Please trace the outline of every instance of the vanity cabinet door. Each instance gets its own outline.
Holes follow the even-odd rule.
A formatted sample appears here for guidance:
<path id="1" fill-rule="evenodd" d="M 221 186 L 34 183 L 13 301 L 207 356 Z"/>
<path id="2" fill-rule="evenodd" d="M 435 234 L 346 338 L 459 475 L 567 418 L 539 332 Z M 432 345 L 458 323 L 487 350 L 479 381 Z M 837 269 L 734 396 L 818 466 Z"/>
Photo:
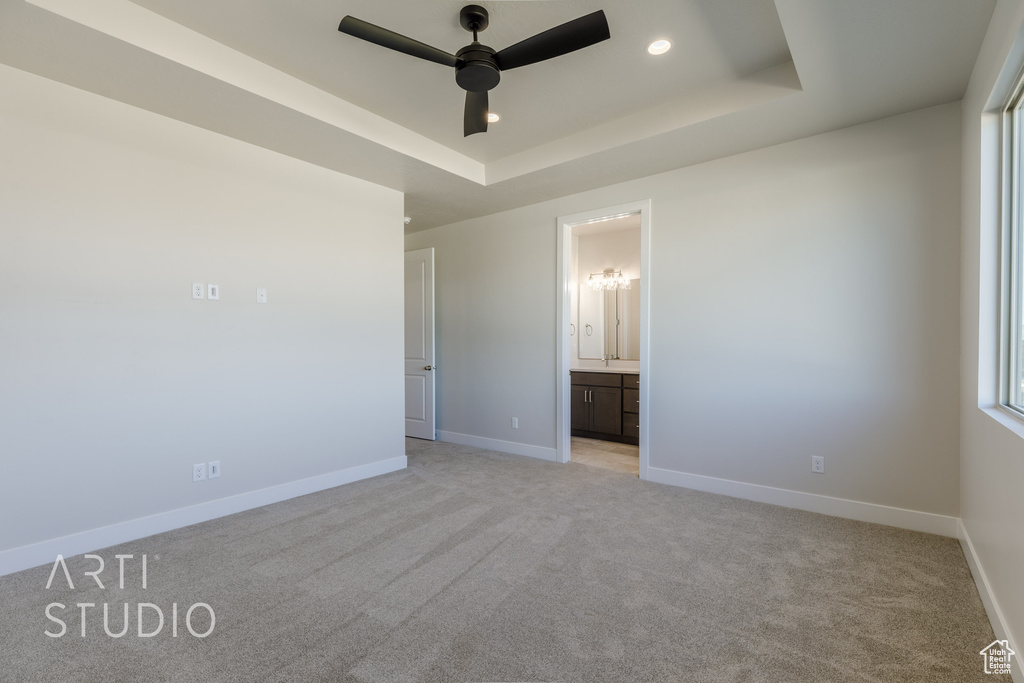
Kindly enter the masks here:
<path id="1" fill-rule="evenodd" d="M 616 435 L 622 435 L 622 392 L 620 388 L 602 387 L 590 387 L 590 393 L 592 414 L 590 431 Z"/>
<path id="2" fill-rule="evenodd" d="M 590 408 L 588 400 L 588 395 L 589 387 L 585 386 L 577 386 L 575 385 L 571 387 L 571 416 L 570 425 L 572 430 L 590 430 Z"/>

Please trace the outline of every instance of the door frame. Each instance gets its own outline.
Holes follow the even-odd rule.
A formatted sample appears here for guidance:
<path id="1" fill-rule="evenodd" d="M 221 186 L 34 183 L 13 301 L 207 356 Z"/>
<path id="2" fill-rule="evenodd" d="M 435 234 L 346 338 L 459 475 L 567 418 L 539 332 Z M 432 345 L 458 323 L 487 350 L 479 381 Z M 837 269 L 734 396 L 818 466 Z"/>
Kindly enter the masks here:
<path id="1" fill-rule="evenodd" d="M 571 386 L 569 374 L 571 366 L 570 340 L 572 267 L 572 227 L 610 217 L 639 213 L 641 218 L 640 271 L 641 284 L 640 305 L 640 366 L 639 465 L 639 477 L 643 480 L 649 479 L 650 326 L 651 281 L 650 276 L 651 214 L 651 200 L 648 199 L 557 217 L 557 316 L 558 322 L 556 336 L 556 462 L 567 463 L 571 458 L 570 397 Z"/>

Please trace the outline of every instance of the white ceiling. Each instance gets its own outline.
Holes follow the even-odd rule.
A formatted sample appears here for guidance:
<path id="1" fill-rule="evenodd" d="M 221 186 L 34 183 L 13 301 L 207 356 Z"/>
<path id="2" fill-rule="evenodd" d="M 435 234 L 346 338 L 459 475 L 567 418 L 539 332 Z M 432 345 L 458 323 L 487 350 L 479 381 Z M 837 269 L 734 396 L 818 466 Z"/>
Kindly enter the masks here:
<path id="1" fill-rule="evenodd" d="M 346 13 L 454 53 L 472 39 L 457 23 L 463 0 L 55 0 L 0 0 L 0 62 L 405 192 L 409 230 L 421 230 L 962 98 L 996 0 L 647 0 L 641 1 L 547 0 L 479 2 L 490 11 L 490 24 L 479 40 L 497 49 L 600 8 L 607 14 L 612 38 L 578 52 L 506 72 L 490 96 L 491 109 L 503 117 L 484 134 L 462 137 L 463 91 L 455 84 L 453 70 L 373 45 L 336 31 Z M 660 58 L 647 55 L 644 47 L 656 37 L 672 39 L 674 49 Z"/>
<path id="2" fill-rule="evenodd" d="M 678 94 L 791 61 L 773 0 L 654 0 L 643 3 L 610 3 L 593 0 L 501 1 L 489 3 L 490 25 L 480 36 L 480 41 L 498 49 L 603 7 L 615 39 L 540 65 L 507 72 L 491 95 L 491 107 L 504 118 L 486 134 L 463 138 L 462 115 L 465 93 L 455 83 L 454 70 L 376 46 L 336 32 L 341 17 L 350 14 L 453 53 L 472 41 L 472 35 L 459 26 L 458 16 L 464 0 L 404 2 L 313 0 L 298 2 L 235 0 L 134 0 L 141 5 L 347 101 L 385 117 L 476 160 L 488 162 L 666 102 Z M 654 37 L 670 38 L 678 48 L 658 60 L 647 54 L 644 48 Z"/>

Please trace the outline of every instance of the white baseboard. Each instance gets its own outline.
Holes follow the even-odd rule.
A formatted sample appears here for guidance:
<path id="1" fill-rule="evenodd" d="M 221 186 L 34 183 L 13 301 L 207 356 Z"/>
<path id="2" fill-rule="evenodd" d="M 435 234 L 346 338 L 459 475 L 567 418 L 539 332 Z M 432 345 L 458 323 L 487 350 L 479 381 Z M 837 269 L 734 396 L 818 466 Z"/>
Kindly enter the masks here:
<path id="1" fill-rule="evenodd" d="M 512 454 L 532 457 L 549 461 L 556 462 L 556 449 L 552 448 L 469 435 L 446 431 L 438 431 L 437 436 L 441 441 Z"/>
<path id="2" fill-rule="evenodd" d="M 213 519 L 403 469 L 407 467 L 407 458 L 403 455 L 392 458 L 244 493 L 139 518 L 7 550 L 0 552 L 0 576 L 44 564 L 51 564 L 58 554 L 69 557 Z"/>
<path id="3" fill-rule="evenodd" d="M 1011 648 L 1017 653 L 1012 659 L 1011 676 L 1014 683 L 1024 683 L 1024 653 L 1018 648 L 989 583 L 981 563 L 962 520 L 958 520 L 958 537 L 987 614 L 997 639 L 1002 640 L 1008 640 Z"/>
<path id="4" fill-rule="evenodd" d="M 850 519 L 875 523 L 956 538 L 958 518 L 935 514 L 772 487 L 649 467 L 648 474 L 649 481 L 693 489 Z"/>

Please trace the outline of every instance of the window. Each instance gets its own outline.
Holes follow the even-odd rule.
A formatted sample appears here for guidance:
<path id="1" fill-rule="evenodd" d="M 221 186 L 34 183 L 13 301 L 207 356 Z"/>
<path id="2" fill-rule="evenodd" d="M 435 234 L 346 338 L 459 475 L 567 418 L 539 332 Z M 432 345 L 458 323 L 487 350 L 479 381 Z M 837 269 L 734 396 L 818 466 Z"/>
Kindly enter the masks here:
<path id="1" fill-rule="evenodd" d="M 1004 115 L 1004 149 L 1006 230 L 1003 239 L 1003 305 L 1002 402 L 1008 408 L 1024 417 L 1024 287 L 1024 249 L 1024 229 L 1022 225 L 1022 205 L 1024 198 L 1024 123 L 1024 79 L 1017 87 Z"/>

